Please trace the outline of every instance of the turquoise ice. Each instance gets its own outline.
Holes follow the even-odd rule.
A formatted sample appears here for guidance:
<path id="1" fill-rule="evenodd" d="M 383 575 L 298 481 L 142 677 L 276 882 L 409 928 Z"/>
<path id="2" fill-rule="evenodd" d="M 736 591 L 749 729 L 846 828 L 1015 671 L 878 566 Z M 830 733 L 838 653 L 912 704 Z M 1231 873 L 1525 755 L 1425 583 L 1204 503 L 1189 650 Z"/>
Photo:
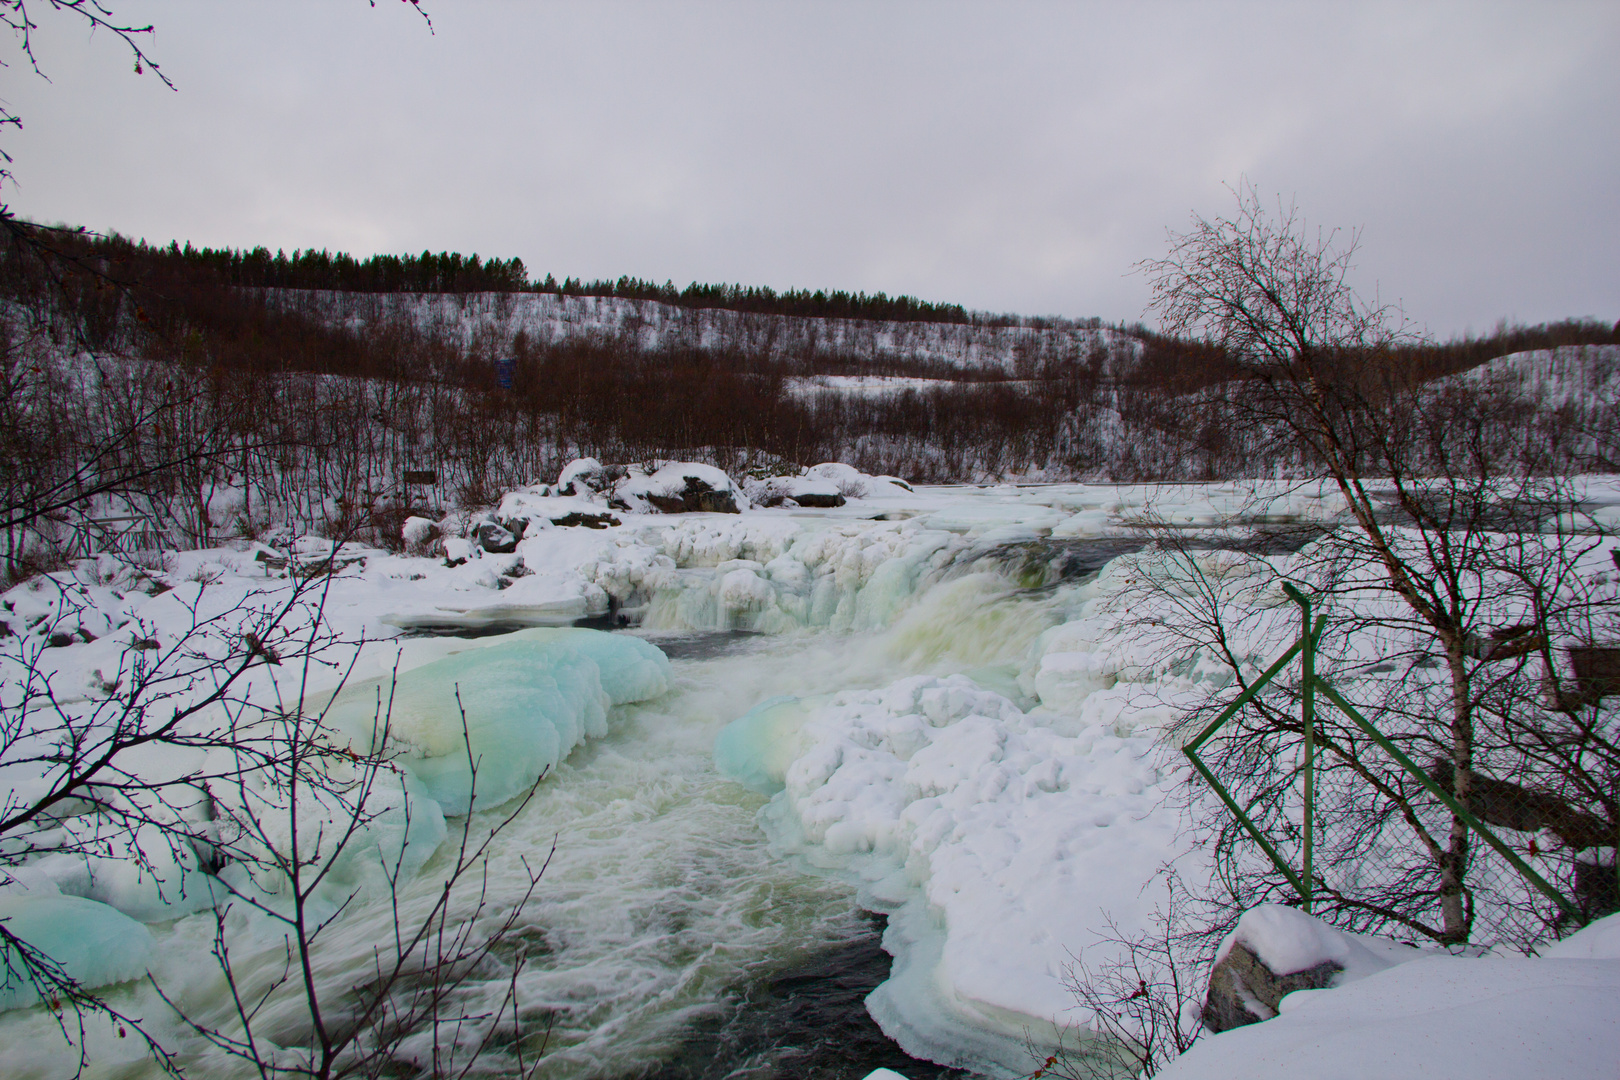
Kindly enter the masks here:
<path id="1" fill-rule="evenodd" d="M 143 977 L 151 959 L 154 938 L 144 925 L 107 905 L 80 897 L 59 895 L 30 895 L 26 896 L 0 896 L 0 919 L 9 933 L 52 960 L 66 976 L 87 990 Z M 8 945 L 0 947 L 3 980 L 0 984 L 0 1011 L 31 1005 L 38 1001 L 38 992 L 26 976 L 17 950 Z"/>
<path id="2" fill-rule="evenodd" d="M 796 697 L 781 695 L 766 699 L 726 726 L 715 739 L 714 756 L 717 771 L 722 775 L 766 795 L 774 795 L 784 789 L 784 773 L 799 751 L 799 732 L 814 703 Z"/>
<path id="3" fill-rule="evenodd" d="M 538 628 L 510 635 L 495 644 L 476 647 L 400 674 L 395 680 L 353 687 L 340 694 L 326 714 L 326 724 L 378 749 L 382 726 L 386 724 L 387 744 L 422 782 L 423 789 L 449 816 L 498 805 L 523 793 L 583 741 L 607 735 L 609 708 L 658 696 L 668 687 L 669 661 L 657 648 L 633 636 L 570 628 Z"/>

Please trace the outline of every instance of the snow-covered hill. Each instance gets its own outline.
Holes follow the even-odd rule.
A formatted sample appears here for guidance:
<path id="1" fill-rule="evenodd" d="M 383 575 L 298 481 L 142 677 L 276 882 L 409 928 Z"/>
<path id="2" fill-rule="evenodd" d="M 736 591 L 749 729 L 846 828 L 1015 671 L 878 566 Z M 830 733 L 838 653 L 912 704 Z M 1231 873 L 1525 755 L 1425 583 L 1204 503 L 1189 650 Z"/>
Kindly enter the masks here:
<path id="1" fill-rule="evenodd" d="M 728 349 L 776 358 L 818 355 L 904 361 L 1015 372 L 1042 359 L 1084 355 L 1094 347 L 1135 340 L 1117 331 L 1103 328 L 1095 321 L 1027 320 L 1025 325 L 964 324 L 813 318 L 712 309 L 693 309 L 651 301 L 543 293 L 377 294 L 279 290 L 270 295 L 283 307 L 340 320 L 355 330 L 400 320 L 467 347 L 483 341 L 505 351 L 520 332 L 533 344 L 553 344 L 580 338 L 618 338 L 645 350 L 673 347 Z"/>

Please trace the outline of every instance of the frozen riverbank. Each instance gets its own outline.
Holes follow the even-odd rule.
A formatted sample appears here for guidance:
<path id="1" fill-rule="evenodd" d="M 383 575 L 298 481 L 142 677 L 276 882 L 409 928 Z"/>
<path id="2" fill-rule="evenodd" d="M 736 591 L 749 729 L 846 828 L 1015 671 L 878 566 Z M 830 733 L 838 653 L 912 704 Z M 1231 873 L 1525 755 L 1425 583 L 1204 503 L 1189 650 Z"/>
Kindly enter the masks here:
<path id="1" fill-rule="evenodd" d="M 1230 485 L 1153 489 L 1063 485 L 1031 488 L 893 490 L 831 508 L 665 516 L 624 513 L 608 528 L 559 527 L 537 511 L 509 554 L 462 548 L 459 562 L 351 549 L 321 586 L 321 619 L 335 637 L 308 688 L 284 665 L 254 667 L 248 693 L 291 700 L 332 688 L 346 671 L 351 695 L 398 678 L 416 704 L 401 720 L 424 796 L 454 819 L 467 792 L 420 763 L 444 757 L 445 671 L 520 695 L 507 721 L 527 732 L 525 709 L 546 717 L 545 743 L 493 799 L 505 798 L 548 761 L 553 770 L 492 854 L 493 903 L 513 905 L 521 894 L 521 860 L 557 851 L 522 921 L 530 958 L 517 987 L 530 1022 L 552 1026 L 545 1075 L 629 1075 L 669 1059 L 706 1024 L 721 1023 L 759 980 L 871 933 L 856 903 L 890 914 L 884 941 L 897 963 L 869 1004 L 886 1031 L 913 1053 L 987 1072 L 1028 1072 L 1026 1032 L 1039 1042 L 1083 1018 L 1062 986 L 1063 967 L 1080 950 L 1095 956 L 1105 913 L 1127 933 L 1153 915 L 1155 871 L 1187 850 L 1174 795 L 1184 772 L 1161 738 L 1179 709 L 1225 686 L 1216 666 L 1172 661 L 1134 603 L 1128 562 L 1095 569 L 1144 541 L 1147 520 L 1249 549 L 1208 559 L 1210 574 L 1234 582 L 1282 572 L 1301 539 L 1276 534 L 1329 523 L 1339 509 L 1332 493 L 1269 486 L 1261 515 L 1252 488 Z M 249 548 L 182 553 L 151 573 L 174 587 L 154 597 L 110 562 L 6 593 L 13 648 L 29 648 L 63 708 L 88 708 L 117 676 L 135 641 L 179 644 L 206 618 L 266 610 L 291 582 Z M 154 975 L 205 1017 L 221 986 L 209 973 L 210 915 L 134 908 L 120 890 L 97 884 L 116 871 L 56 862 L 8 889 L 78 894 L 148 922 Z M 549 685 L 524 688 L 481 667 L 547 635 L 410 637 L 596 618 L 670 649 L 667 669 L 638 644 L 544 654 Z M 322 959 L 336 974 L 359 968 L 388 922 L 382 907 L 361 905 L 347 915 Z M 0 1015 L 0 1038 L 38 1051 L 42 1075 L 61 1047 L 42 1008 Z M 444 855 L 427 852 L 409 895 L 430 896 Z M 138 984 L 112 991 L 151 1016 L 163 1011 Z M 614 657 L 635 654 L 661 674 L 614 672 Z M 95 1049 L 108 1060 L 138 1056 L 137 1048 L 105 1039 Z M 1260 652 L 1277 630 L 1263 620 L 1247 630 Z M 495 728 L 485 753 L 494 760 L 515 736 Z M 530 492 L 530 508 L 579 511 Z M 164 1034 L 200 1053 L 177 1025 Z"/>

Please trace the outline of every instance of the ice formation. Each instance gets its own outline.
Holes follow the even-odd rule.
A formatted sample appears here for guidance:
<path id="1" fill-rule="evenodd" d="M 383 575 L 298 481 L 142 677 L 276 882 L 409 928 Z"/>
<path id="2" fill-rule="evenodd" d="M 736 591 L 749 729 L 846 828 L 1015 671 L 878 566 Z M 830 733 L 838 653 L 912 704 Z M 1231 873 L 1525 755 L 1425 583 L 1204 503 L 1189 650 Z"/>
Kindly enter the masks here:
<path id="1" fill-rule="evenodd" d="M 0 917 L 8 932 L 57 963 L 66 976 L 88 990 L 143 977 L 153 958 L 154 938 L 145 926 L 107 905 L 77 896 L 32 893 L 0 896 Z M 33 1004 L 40 999 L 36 988 L 23 974 L 21 960 L 9 946 L 0 946 L 0 961 L 5 979 L 0 984 L 0 1012 Z"/>
<path id="2" fill-rule="evenodd" d="M 938 1060 L 989 1060 L 1015 1072 L 1027 1057 L 1025 1031 L 1060 1016 L 1072 1005 L 1060 979 L 1068 950 L 1084 947 L 1100 910 L 1127 916 L 1143 908 L 1142 889 L 1179 850 L 1179 815 L 1165 803 L 1172 779 L 1151 732 L 1095 723 L 1062 735 L 1049 714 L 1026 713 L 1004 697 L 960 676 L 907 678 L 881 690 L 839 693 L 821 703 L 779 699 L 765 703 L 729 726 L 716 743 L 721 771 L 757 788 L 782 787 L 762 815 L 773 841 L 808 864 L 860 882 L 864 901 L 892 914 L 886 942 L 897 955 L 896 971 L 867 1002 L 874 1016 L 908 1051 Z"/>
<path id="3" fill-rule="evenodd" d="M 282 869 L 296 861 L 308 865 L 306 883 L 319 873 L 319 887 L 311 897 L 313 913 L 325 918 L 361 894 L 368 901 L 387 897 L 390 877 L 408 882 L 434 854 L 448 833 L 441 808 L 408 767 L 371 770 L 337 756 L 317 762 L 327 782 L 299 785 L 297 800 L 290 802 L 284 774 L 250 769 L 239 784 L 220 785 L 216 792 L 218 837 L 223 845 L 248 856 L 223 866 L 218 877 L 229 889 L 273 909 L 285 910 L 290 897 L 290 881 Z"/>
<path id="4" fill-rule="evenodd" d="M 609 707 L 655 697 L 667 688 L 668 660 L 653 646 L 636 638 L 590 630 L 541 628 L 525 631 L 402 673 L 396 678 L 346 687 L 324 712 L 324 721 L 369 750 L 391 749 L 422 783 L 425 793 L 451 815 L 500 804 L 524 792 L 586 739 L 607 735 Z"/>

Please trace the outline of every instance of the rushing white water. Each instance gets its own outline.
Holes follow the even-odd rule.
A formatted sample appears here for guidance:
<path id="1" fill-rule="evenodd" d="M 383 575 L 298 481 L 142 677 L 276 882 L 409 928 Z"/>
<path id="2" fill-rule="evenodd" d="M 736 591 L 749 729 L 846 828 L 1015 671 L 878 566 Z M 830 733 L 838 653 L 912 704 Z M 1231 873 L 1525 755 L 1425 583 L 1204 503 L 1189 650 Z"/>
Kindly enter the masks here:
<path id="1" fill-rule="evenodd" d="M 803 631 L 775 635 L 644 632 L 672 655 L 673 687 L 654 701 L 616 708 L 609 734 L 577 749 L 540 784 L 532 801 L 496 840 L 487 878 L 486 913 L 501 914 L 521 900 L 529 868 L 551 860 L 505 956 L 522 947 L 526 958 L 515 986 L 531 1058 L 545 1044 L 541 1077 L 641 1076 L 676 1054 L 698 1025 L 723 1019 L 760 982 L 874 933 L 849 883 L 808 873 L 772 851 L 756 817 L 766 799 L 715 772 L 712 749 L 720 728 L 772 694 L 808 696 L 886 685 L 904 674 L 969 670 L 1015 694 L 1015 669 L 1034 637 L 1059 618 L 1060 597 L 1020 591 L 1004 578 L 982 572 L 948 581 L 918 595 L 887 596 L 884 603 L 903 611 L 890 628 L 843 635 Z M 214 927 L 206 915 L 158 927 L 156 978 L 196 1022 L 229 1028 L 232 1022 L 225 985 L 208 954 Z M 365 981 L 375 944 L 391 935 L 392 910 L 375 902 L 347 913 L 323 938 L 316 958 L 322 983 L 334 990 Z M 4 1017 L 8 1071 L 45 1076 L 60 1064 L 61 1040 L 43 1009 Z M 166 1039 L 194 1054 L 203 1052 L 144 986 L 114 991 L 121 1004 L 151 1019 Z M 261 936 L 256 954 L 249 936 L 234 944 L 239 979 L 270 979 L 282 963 L 279 942 Z M 301 1004 L 289 995 L 260 1018 L 263 1034 L 292 1045 L 306 1040 Z M 451 843 L 405 888 L 402 899 L 407 916 L 432 902 Z M 133 1061 L 139 1048 L 90 1033 L 96 1059 Z M 465 991 L 493 1008 L 510 985 L 503 971 Z M 193 1059 L 211 1075 L 228 1075 L 231 1068 L 214 1057 Z M 474 832 L 499 818 L 497 808 L 475 816 Z"/>

